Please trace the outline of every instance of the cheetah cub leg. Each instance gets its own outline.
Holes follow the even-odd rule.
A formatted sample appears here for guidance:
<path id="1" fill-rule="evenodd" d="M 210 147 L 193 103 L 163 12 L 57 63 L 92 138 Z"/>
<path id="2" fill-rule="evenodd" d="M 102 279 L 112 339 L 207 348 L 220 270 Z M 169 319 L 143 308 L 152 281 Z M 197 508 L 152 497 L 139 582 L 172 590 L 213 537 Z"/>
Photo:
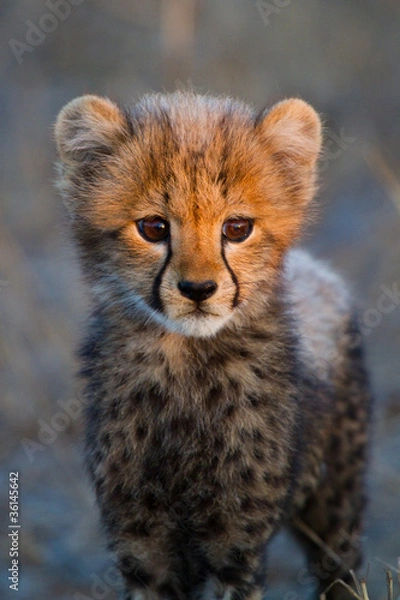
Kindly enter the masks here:
<path id="1" fill-rule="evenodd" d="M 350 585 L 353 580 L 348 570 L 357 568 L 362 561 L 361 546 L 361 529 L 363 512 L 365 507 L 364 477 L 368 451 L 367 442 L 369 430 L 370 396 L 367 378 L 363 364 L 362 349 L 359 342 L 360 338 L 355 325 L 351 323 L 342 338 L 342 343 L 347 345 L 343 351 L 344 359 L 335 377 L 336 404 L 332 438 L 325 459 L 326 471 L 320 485 L 308 500 L 299 517 L 300 523 L 307 525 L 302 531 L 296 530 L 296 534 L 304 545 L 308 555 L 310 572 L 317 578 L 319 584 L 318 595 L 339 577 Z M 335 584 L 327 595 L 330 600 L 343 600 L 351 597 L 342 584 Z M 307 534 L 307 527 L 318 537 Z"/>
<path id="2" fill-rule="evenodd" d="M 194 596 L 193 600 L 233 600 L 237 598 L 242 598 L 248 600 L 262 600 L 263 595 L 263 591 L 261 588 L 254 590 L 250 594 L 236 590 L 231 587 L 222 587 L 220 583 L 215 581 L 214 579 L 210 579 L 205 585 L 202 591 Z M 168 596 L 155 595 L 153 591 L 148 589 L 146 590 L 138 590 L 133 592 L 127 591 L 121 596 L 121 600 L 172 600 L 172 597 Z"/>
<path id="3" fill-rule="evenodd" d="M 196 600 L 234 600 L 238 599 L 249 600 L 262 600 L 263 594 L 263 590 L 261 587 L 257 587 L 250 590 L 249 589 L 237 588 L 231 586 L 227 586 L 218 581 L 213 578 L 210 578 L 205 585 L 198 596 L 196 596 Z"/>

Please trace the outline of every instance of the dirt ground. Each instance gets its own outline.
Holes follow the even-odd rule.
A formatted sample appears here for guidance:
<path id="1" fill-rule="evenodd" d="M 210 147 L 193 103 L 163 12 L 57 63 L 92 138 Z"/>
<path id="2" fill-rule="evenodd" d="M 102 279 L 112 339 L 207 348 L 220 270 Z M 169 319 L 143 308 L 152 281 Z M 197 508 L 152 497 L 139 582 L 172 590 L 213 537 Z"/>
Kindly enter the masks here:
<path id="1" fill-rule="evenodd" d="M 94 501 L 82 465 L 79 387 L 74 378 L 76 367 L 73 355 L 85 319 L 86 299 L 75 258 L 64 231 L 65 214 L 53 186 L 55 152 L 51 127 L 63 103 L 85 92 L 104 94 L 128 104 L 148 90 L 168 90 L 190 85 L 203 92 L 232 94 L 260 107 L 292 94 L 309 100 L 325 117 L 326 152 L 321 161 L 320 220 L 304 237 L 303 244 L 333 265 L 349 282 L 359 305 L 375 398 L 374 430 L 369 477 L 370 498 L 365 533 L 365 564 L 371 600 L 387 599 L 385 569 L 390 564 L 395 576 L 400 554 L 400 154 L 400 4 L 394 0 L 338 0 L 270 1 L 236 0 L 73 0 L 3 0 L 0 7 L 0 27 L 3 43 L 0 64 L 2 77 L 0 154 L 2 169 L 0 219 L 0 371 L 1 393 L 0 448 L 0 503 L 2 530 L 0 538 L 0 597 L 24 600 L 79 600 L 116 598 L 117 577 L 104 548 Z M 278 535 L 271 545 L 269 562 L 270 600 L 307 600 L 312 590 L 301 554 L 287 535 Z M 19 473 L 19 547 L 21 567 L 18 593 L 9 589 L 10 548 L 8 502 L 9 472 Z"/>

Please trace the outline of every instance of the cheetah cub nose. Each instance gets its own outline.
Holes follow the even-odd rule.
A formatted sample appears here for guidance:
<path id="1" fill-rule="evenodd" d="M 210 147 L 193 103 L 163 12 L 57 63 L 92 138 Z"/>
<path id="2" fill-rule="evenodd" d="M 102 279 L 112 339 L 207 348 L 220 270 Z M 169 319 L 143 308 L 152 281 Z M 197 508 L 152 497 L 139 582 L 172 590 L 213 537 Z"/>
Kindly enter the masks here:
<path id="1" fill-rule="evenodd" d="M 217 288 L 217 283 L 211 280 L 209 280 L 202 282 L 194 282 L 185 280 L 178 283 L 178 288 L 182 295 L 194 301 L 200 302 L 206 300 L 212 295 L 213 295 Z"/>

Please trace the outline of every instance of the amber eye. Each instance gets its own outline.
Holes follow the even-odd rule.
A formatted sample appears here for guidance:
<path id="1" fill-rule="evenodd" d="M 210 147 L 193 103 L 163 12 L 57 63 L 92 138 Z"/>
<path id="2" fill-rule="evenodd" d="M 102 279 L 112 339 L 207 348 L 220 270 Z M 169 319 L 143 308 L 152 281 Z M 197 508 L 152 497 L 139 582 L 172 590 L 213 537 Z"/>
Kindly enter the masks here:
<path id="1" fill-rule="evenodd" d="M 225 222 L 222 227 L 222 232 L 224 237 L 228 240 L 232 242 L 241 242 L 245 240 L 251 234 L 253 227 L 253 223 L 250 219 L 242 218 L 236 218 L 234 219 L 230 219 Z"/>
<path id="2" fill-rule="evenodd" d="M 165 220 L 160 217 L 154 217 L 142 219 L 137 222 L 137 226 L 140 233 L 145 240 L 155 243 L 166 240 L 169 235 L 169 223 Z"/>

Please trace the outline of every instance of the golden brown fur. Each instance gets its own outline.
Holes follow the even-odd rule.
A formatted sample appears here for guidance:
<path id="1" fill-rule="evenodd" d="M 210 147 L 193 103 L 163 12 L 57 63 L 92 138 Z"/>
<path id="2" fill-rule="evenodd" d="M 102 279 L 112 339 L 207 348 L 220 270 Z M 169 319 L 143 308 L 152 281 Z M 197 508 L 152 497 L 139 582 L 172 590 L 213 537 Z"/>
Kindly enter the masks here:
<path id="1" fill-rule="evenodd" d="M 87 379 L 87 460 L 110 541 L 126 581 L 126 598 L 137 600 L 260 600 L 264 587 L 264 549 L 279 525 L 302 519 L 335 551 L 341 561 L 327 568 L 323 551 L 302 538 L 322 587 L 358 563 L 368 409 L 368 393 L 356 323 L 342 282 L 306 254 L 290 250 L 308 214 L 315 189 L 315 171 L 321 140 L 321 126 L 316 112 L 302 100 L 286 100 L 259 115 L 242 103 L 184 93 L 146 96 L 128 112 L 108 100 L 86 95 L 68 104 L 57 119 L 56 134 L 61 161 L 60 186 L 71 214 L 73 230 L 93 299 L 93 313 L 82 353 L 82 373 Z M 144 236 L 140 224 L 156 217 L 169 227 L 169 236 L 155 243 Z M 226 223 L 243 219 L 251 232 L 237 243 L 222 234 Z M 211 281 L 214 289 L 206 297 L 188 296 L 181 283 L 197 287 Z"/>

